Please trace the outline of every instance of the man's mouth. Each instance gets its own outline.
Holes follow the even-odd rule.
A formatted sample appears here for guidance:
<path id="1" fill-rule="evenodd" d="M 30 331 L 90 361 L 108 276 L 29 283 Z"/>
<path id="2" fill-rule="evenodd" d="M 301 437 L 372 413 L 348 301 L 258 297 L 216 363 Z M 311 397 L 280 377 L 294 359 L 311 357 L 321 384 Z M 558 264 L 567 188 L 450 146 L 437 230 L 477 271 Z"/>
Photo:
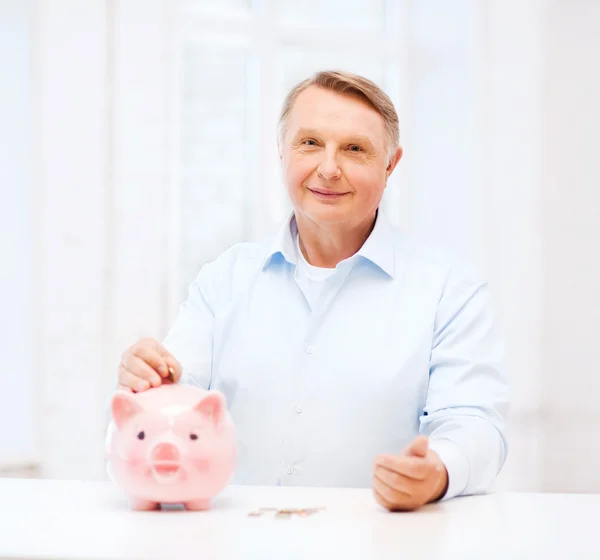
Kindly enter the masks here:
<path id="1" fill-rule="evenodd" d="M 339 192 L 327 189 L 320 188 L 316 187 L 308 187 L 308 190 L 319 197 L 324 198 L 330 198 L 332 199 L 339 198 L 349 193 L 346 192 Z"/>

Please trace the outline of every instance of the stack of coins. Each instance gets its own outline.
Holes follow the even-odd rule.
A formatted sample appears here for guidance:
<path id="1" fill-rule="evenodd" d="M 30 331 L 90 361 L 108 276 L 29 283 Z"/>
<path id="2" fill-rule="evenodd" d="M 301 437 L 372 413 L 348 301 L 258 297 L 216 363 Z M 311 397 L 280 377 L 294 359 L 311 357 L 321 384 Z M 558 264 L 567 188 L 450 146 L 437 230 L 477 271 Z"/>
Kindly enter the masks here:
<path id="1" fill-rule="evenodd" d="M 248 513 L 248 516 L 255 517 L 259 517 L 265 513 L 270 512 L 275 512 L 275 518 L 289 518 L 293 515 L 304 516 L 309 516 L 321 510 L 326 509 L 323 507 L 319 507 L 317 508 L 309 508 L 293 509 L 285 508 L 281 509 L 275 508 L 260 508 L 257 510 L 252 511 Z"/>

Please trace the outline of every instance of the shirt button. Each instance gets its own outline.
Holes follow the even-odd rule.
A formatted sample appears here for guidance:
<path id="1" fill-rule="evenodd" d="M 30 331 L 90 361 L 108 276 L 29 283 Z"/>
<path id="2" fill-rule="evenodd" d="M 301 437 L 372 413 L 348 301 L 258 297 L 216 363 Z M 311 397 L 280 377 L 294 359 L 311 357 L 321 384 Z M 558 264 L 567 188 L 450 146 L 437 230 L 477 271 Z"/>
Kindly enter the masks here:
<path id="1" fill-rule="evenodd" d="M 289 466 L 286 469 L 286 471 L 288 475 L 292 475 L 294 471 L 293 467 Z"/>
<path id="2" fill-rule="evenodd" d="M 297 407 L 296 405 L 295 412 L 298 414 L 302 414 L 303 410 L 301 406 L 298 405 Z"/>
<path id="3" fill-rule="evenodd" d="M 313 354 L 313 353 L 315 349 L 313 345 L 308 345 L 306 348 L 306 352 L 309 354 Z"/>

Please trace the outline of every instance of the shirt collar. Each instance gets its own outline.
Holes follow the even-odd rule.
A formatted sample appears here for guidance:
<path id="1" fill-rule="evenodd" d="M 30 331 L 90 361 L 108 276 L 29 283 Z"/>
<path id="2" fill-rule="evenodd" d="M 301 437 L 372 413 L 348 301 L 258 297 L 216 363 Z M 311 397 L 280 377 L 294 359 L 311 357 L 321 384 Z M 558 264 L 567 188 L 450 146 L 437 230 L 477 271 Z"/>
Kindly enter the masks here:
<path id="1" fill-rule="evenodd" d="M 395 250 L 391 225 L 382 211 L 378 208 L 375 224 L 371 233 L 357 254 L 373 263 L 389 276 L 394 279 L 395 269 Z"/>
<path id="2" fill-rule="evenodd" d="M 391 226 L 382 211 L 378 209 L 374 227 L 370 235 L 356 255 L 371 262 L 393 279 L 395 270 L 394 246 Z M 295 237 L 297 233 L 295 214 L 292 212 L 277 233 L 270 246 L 262 267 L 263 271 L 277 259 L 282 258 L 293 265 L 297 264 L 295 245 Z"/>
<path id="3" fill-rule="evenodd" d="M 281 258 L 292 264 L 296 265 L 296 257 L 294 239 L 297 232 L 294 213 L 292 212 L 285 221 L 277 233 L 270 246 L 262 267 L 263 271 L 273 262 Z"/>

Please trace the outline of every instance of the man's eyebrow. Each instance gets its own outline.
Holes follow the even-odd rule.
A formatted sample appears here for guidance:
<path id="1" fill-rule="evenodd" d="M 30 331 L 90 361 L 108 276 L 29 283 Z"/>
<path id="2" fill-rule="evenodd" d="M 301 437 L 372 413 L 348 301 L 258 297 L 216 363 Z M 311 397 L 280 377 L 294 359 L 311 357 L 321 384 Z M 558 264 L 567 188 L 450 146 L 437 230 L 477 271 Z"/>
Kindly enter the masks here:
<path id="1" fill-rule="evenodd" d="M 366 144 L 373 146 L 374 144 L 373 140 L 369 137 L 365 135 L 359 134 L 355 134 L 351 133 L 345 136 L 346 141 L 351 143 Z M 298 138 L 304 136 L 314 136 L 316 137 L 320 136 L 319 131 L 313 128 L 300 128 L 294 136 L 294 138 Z"/>
<path id="2" fill-rule="evenodd" d="M 319 132 L 315 129 L 311 128 L 300 128 L 294 136 L 294 138 L 296 138 L 300 136 L 319 136 Z"/>
<path id="3" fill-rule="evenodd" d="M 367 144 L 371 146 L 375 145 L 374 144 L 373 140 L 369 137 L 364 135 L 358 134 L 352 134 L 347 137 L 349 142 L 354 143 L 363 144 Z"/>

